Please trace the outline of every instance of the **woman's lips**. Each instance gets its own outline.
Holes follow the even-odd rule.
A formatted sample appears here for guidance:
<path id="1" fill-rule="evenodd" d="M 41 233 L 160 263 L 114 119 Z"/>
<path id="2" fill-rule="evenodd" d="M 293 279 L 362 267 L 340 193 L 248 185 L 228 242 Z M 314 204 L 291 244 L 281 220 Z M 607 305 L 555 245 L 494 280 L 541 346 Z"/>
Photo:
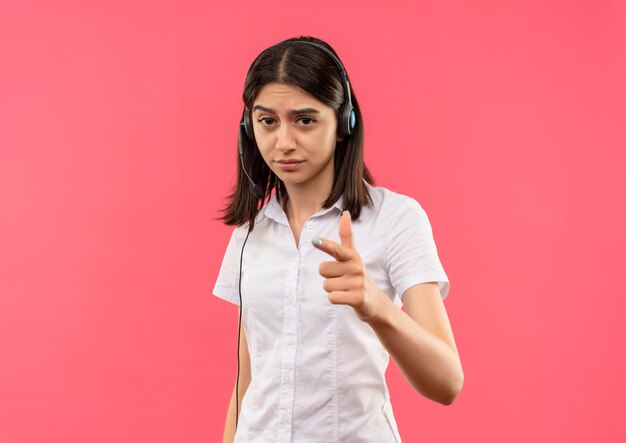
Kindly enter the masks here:
<path id="1" fill-rule="evenodd" d="M 277 162 L 280 168 L 285 171 L 292 171 L 298 169 L 299 167 L 303 162 L 304 161 L 296 161 L 290 160 L 288 161 L 279 161 Z"/>

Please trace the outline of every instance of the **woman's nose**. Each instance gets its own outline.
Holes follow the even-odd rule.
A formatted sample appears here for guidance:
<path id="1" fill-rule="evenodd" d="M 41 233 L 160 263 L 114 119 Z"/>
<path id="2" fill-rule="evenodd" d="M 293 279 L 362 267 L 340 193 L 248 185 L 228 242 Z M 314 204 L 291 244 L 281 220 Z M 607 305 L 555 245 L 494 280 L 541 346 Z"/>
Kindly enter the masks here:
<path id="1" fill-rule="evenodd" d="M 295 132 L 288 125 L 282 124 L 279 128 L 277 132 L 277 137 L 275 147 L 279 150 L 291 150 L 296 147 Z"/>

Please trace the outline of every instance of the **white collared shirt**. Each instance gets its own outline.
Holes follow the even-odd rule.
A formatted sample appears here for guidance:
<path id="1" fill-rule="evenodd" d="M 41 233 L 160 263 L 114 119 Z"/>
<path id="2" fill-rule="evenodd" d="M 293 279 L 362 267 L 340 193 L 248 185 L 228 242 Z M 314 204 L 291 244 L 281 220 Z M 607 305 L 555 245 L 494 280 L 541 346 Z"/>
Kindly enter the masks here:
<path id="1" fill-rule="evenodd" d="M 333 207 L 319 211 L 304 222 L 298 249 L 284 211 L 274 195 L 258 215 L 243 252 L 241 295 L 243 302 L 243 325 L 248 343 L 251 362 L 251 382 L 242 402 L 235 442 L 289 442 L 304 443 L 335 442 L 401 442 L 394 416 L 384 375 L 388 365 L 389 355 L 369 325 L 361 321 L 350 306 L 331 304 L 323 287 L 323 279 L 318 272 L 319 263 L 335 259 L 312 246 L 311 240 L 319 236 L 339 242 L 338 225 L 343 199 L 339 199 Z M 353 238 L 368 272 L 377 285 L 399 308 L 405 290 L 416 284 L 436 281 L 444 300 L 449 292 L 449 281 L 438 257 L 430 223 L 426 213 L 416 200 L 382 188 L 367 185 L 373 201 L 373 207 L 364 207 L 358 220 L 353 220 Z M 238 281 L 241 249 L 247 232 L 247 225 L 233 230 L 213 292 L 216 296 L 239 305 Z"/>

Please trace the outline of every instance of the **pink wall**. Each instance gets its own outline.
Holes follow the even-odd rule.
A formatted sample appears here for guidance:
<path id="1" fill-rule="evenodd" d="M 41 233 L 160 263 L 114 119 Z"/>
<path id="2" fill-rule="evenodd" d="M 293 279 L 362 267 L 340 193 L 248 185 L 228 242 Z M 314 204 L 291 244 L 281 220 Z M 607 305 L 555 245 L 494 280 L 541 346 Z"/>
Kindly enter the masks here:
<path id="1" fill-rule="evenodd" d="M 626 9 L 622 1 L 493 1 L 473 2 L 341 2 L 208 2 L 204 1 L 2 2 L 0 19 L 0 443 L 219 442 L 225 411 L 236 373 L 236 308 L 210 295 L 230 230 L 215 220 L 235 177 L 236 135 L 244 76 L 254 56 L 266 46 L 293 35 L 310 34 L 328 40 L 343 58 L 364 112 L 367 160 L 380 185 L 417 198 L 429 214 L 442 261 L 452 283 L 446 304 L 465 371 L 465 389 L 449 408 L 432 402 L 412 390 L 394 366 L 389 369 L 389 383 L 400 430 L 406 442 L 624 442 L 626 431 L 621 412 L 626 389 L 624 270 L 626 107 Z"/>

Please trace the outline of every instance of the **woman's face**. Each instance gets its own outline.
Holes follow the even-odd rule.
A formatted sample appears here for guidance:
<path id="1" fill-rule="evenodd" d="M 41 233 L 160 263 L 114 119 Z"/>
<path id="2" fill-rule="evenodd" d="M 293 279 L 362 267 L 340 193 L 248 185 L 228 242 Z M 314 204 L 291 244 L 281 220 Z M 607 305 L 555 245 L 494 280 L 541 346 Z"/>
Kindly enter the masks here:
<path id="1" fill-rule="evenodd" d="M 284 182 L 288 189 L 292 186 L 313 186 L 322 190 L 328 190 L 332 187 L 334 168 L 333 158 L 336 142 L 342 140 L 337 134 L 337 117 L 335 111 L 299 87 L 280 83 L 271 83 L 264 86 L 257 95 L 251 110 L 255 138 L 261 154 L 272 171 Z"/>

